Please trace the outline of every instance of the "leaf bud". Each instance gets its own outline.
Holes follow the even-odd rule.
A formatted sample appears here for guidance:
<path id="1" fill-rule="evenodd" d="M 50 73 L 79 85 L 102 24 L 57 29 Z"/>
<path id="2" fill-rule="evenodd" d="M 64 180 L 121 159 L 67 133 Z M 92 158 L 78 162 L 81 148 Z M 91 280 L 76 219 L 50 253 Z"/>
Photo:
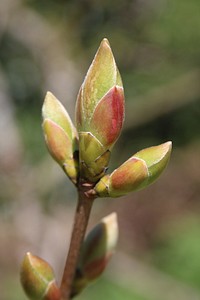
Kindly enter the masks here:
<path id="1" fill-rule="evenodd" d="M 30 300 L 60 300 L 61 295 L 58 287 L 55 281 L 55 276 L 53 271 L 50 265 L 45 261 L 37 256 L 33 256 L 29 251 L 25 256 L 21 268 L 21 282 L 24 289 L 26 293 Z"/>
<path id="2" fill-rule="evenodd" d="M 116 213 L 113 213 L 102 219 L 100 223 L 99 223 L 90 231 L 85 240 L 82 247 L 78 266 L 77 265 L 77 270 L 73 285 L 72 295 L 76 295 L 80 293 L 90 282 L 98 278 L 102 273 L 106 267 L 115 250 L 116 245 L 118 240 L 118 228 L 117 217 Z"/>
<path id="3" fill-rule="evenodd" d="M 113 213 L 103 218 L 100 223 L 97 224 L 90 232 L 87 236 L 85 242 L 84 240 L 83 248 L 81 252 L 80 264 L 80 268 L 85 277 L 90 280 L 93 280 L 100 276 L 103 271 L 107 265 L 110 258 L 114 252 L 118 239 L 118 230 L 117 217 L 116 213 Z"/>
<path id="4" fill-rule="evenodd" d="M 113 54 L 107 39 L 103 39 L 81 87 L 78 96 L 76 106 L 76 122 L 79 135 L 79 152 L 81 165 L 80 166 L 81 176 L 92 182 L 95 182 L 105 174 L 109 160 L 110 155 L 108 154 L 120 135 L 124 119 L 124 93 L 121 78 L 115 62 Z M 93 155 L 91 155 L 91 151 L 86 151 L 88 153 L 83 153 L 89 144 L 89 150 L 92 146 L 93 151 Z"/>
<path id="5" fill-rule="evenodd" d="M 42 110 L 43 122 L 43 129 L 46 143 L 49 151 L 52 156 L 61 166 L 70 179 L 75 183 L 77 182 L 78 172 L 78 161 L 76 157 L 77 145 L 77 133 L 75 128 L 67 112 L 63 106 L 57 98 L 51 93 L 47 92 L 44 102 Z"/>
<path id="6" fill-rule="evenodd" d="M 160 145 L 147 148 L 142 150 L 138 152 L 130 158 L 118 168 L 111 173 L 110 175 L 106 175 L 100 179 L 94 188 L 99 197 L 117 197 L 122 196 L 132 191 L 135 191 L 146 187 L 157 179 L 166 167 L 170 157 L 172 145 L 171 141 L 165 143 Z"/>

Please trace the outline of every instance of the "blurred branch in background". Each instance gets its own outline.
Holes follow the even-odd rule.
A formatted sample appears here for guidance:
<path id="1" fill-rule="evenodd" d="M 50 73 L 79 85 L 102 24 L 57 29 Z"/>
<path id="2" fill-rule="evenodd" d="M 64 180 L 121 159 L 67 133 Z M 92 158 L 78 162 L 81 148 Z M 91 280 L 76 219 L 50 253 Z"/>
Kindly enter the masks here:
<path id="1" fill-rule="evenodd" d="M 22 152 L 21 137 L 14 118 L 14 109 L 13 104 L 9 96 L 7 82 L 1 69 L 0 70 L 0 110 L 2 113 L 0 119 L 0 140 L 2 141 L 0 149 L 0 164 L 1 170 L 12 170 L 19 166 L 19 161 L 21 158 Z"/>
<path id="2" fill-rule="evenodd" d="M 136 127 L 134 126 L 142 125 L 151 121 L 166 114 L 169 114 L 174 111 L 184 106 L 189 104 L 194 101 L 200 98 L 200 70 L 196 69 L 189 72 L 176 78 L 171 82 L 152 90 L 148 93 L 142 96 L 138 97 L 137 96 L 133 103 L 129 101 L 127 104 L 127 112 L 134 111 L 134 117 L 132 114 L 128 113 L 126 117 L 125 126 L 126 129 L 130 129 Z"/>
<path id="3" fill-rule="evenodd" d="M 1 15 L 4 16 L 1 20 L 1 25 L 4 30 L 2 33 L 2 39 L 4 34 L 9 34 L 16 40 L 26 47 L 40 67 L 42 75 L 39 84 L 42 89 L 44 95 L 49 88 L 60 98 L 65 100 L 70 112 L 72 110 L 71 105 L 74 103 L 77 91 L 75 88 L 79 77 L 79 73 L 76 66 L 67 54 L 68 51 L 63 40 L 62 35 L 49 23 L 42 18 L 38 13 L 24 5 L 22 1 L 15 1 L 9 0 L 6 2 L 1 2 L 0 7 Z M 26 76 L 30 76 L 30 80 L 33 80 L 31 72 Z M 21 68 L 23 67 L 22 60 L 21 62 Z M 67 97 L 65 96 L 67 91 Z"/>

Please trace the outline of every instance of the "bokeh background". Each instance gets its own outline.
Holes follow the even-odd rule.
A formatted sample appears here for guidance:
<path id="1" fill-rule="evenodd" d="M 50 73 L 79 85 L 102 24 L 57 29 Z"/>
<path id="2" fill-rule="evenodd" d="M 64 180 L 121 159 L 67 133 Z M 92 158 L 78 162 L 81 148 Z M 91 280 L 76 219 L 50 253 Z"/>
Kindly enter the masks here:
<path id="1" fill-rule="evenodd" d="M 99 300 L 103 297 L 112 300 L 193 300 L 200 299 L 200 4 L 199 0 L 75 0 L 71 1 L 63 0 L 0 0 L 0 288 L 1 300 L 27 300 L 19 283 L 19 267 L 25 251 L 29 251 L 46 259 L 54 268 L 58 281 L 60 281 L 69 241 L 76 201 L 76 191 L 57 164 L 53 161 L 47 152 L 43 139 L 41 127 L 41 108 L 46 91 L 50 90 L 62 101 L 73 119 L 76 96 L 81 83 L 102 38 L 107 37 L 111 44 L 124 83 L 126 98 L 126 118 L 123 132 L 113 151 L 110 169 L 114 169 L 137 150 L 169 140 L 173 141 L 173 154 L 169 166 L 158 182 L 144 190 L 118 199 L 98 199 L 94 206 L 89 229 L 104 216 L 113 211 L 117 211 L 120 229 L 120 238 L 117 251 L 104 275 L 101 279 L 83 292 L 77 299 Z"/>

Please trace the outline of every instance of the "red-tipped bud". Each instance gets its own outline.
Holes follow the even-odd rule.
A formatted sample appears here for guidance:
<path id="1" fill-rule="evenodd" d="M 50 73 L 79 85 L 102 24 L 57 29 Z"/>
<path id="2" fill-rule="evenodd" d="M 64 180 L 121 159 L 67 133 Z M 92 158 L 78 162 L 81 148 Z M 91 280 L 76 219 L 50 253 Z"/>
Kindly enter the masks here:
<path id="1" fill-rule="evenodd" d="M 52 93 L 48 92 L 45 98 L 42 110 L 43 120 L 43 129 L 47 146 L 50 153 L 54 159 L 58 162 L 69 177 L 75 184 L 77 182 L 78 170 L 78 162 L 74 154 L 75 154 L 77 146 L 77 133 L 67 112 L 63 106 L 58 100 Z"/>
<path id="2" fill-rule="evenodd" d="M 107 265 L 107 264 L 115 249 L 118 239 L 118 230 L 117 217 L 116 213 L 113 213 L 108 216 L 102 219 L 100 223 L 96 225 L 93 229 L 88 235 L 85 241 L 84 240 L 83 248 L 81 252 L 80 269 L 81 267 L 82 272 L 87 279 L 93 280 L 100 276 L 103 271 Z"/>
<path id="3" fill-rule="evenodd" d="M 94 227 L 87 236 L 82 248 L 79 262 L 75 279 L 73 284 L 72 295 L 76 295 L 80 293 L 90 282 L 98 278 L 102 273 L 106 267 L 115 250 L 116 245 L 118 240 L 118 228 L 117 217 L 116 213 L 112 213 L 106 217 L 101 220 L 101 222 Z"/>
<path id="4" fill-rule="evenodd" d="M 77 128 L 79 132 L 84 131 L 90 131 L 90 121 L 93 115 L 95 109 L 99 102 L 108 92 L 112 88 L 117 85 L 122 87 L 122 82 L 115 61 L 111 48 L 107 39 L 103 39 L 91 65 L 87 73 L 83 83 L 80 89 L 77 101 L 76 108 L 76 116 Z"/>
<path id="5" fill-rule="evenodd" d="M 166 167 L 170 157 L 172 145 L 171 142 L 167 142 L 158 146 L 147 148 L 138 152 L 129 159 L 112 173 L 103 177 L 95 186 L 95 190 L 100 197 L 110 196 L 111 197 L 118 197 L 126 194 L 132 191 L 138 190 L 147 186 L 157 179 Z"/>
<path id="6" fill-rule="evenodd" d="M 100 158 L 107 152 L 110 151 L 113 146 L 120 135 L 124 119 L 124 96 L 122 82 L 109 44 L 107 39 L 103 39 L 101 44 L 89 69 L 78 95 L 76 107 L 76 121 L 80 142 L 79 149 L 81 165 L 81 176 L 90 181 L 95 182 L 104 175 L 108 164 L 109 158 L 105 160 Z M 87 150 L 87 154 L 84 153 L 86 147 L 83 145 L 88 145 L 88 139 L 94 150 L 93 154 Z M 94 157 L 94 152 L 99 154 Z M 97 144 L 97 151 L 95 148 Z M 99 152 L 99 146 L 101 147 Z"/>

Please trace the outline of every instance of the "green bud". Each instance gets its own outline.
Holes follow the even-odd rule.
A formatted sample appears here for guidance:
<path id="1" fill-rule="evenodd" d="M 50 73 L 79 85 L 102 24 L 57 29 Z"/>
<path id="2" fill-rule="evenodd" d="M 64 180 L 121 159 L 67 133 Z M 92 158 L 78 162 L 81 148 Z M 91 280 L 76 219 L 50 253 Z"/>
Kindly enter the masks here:
<path id="1" fill-rule="evenodd" d="M 90 131 L 90 121 L 93 115 L 95 109 L 100 100 L 105 96 L 110 89 L 117 85 L 122 87 L 122 83 L 120 75 L 116 65 L 114 57 L 109 43 L 107 39 L 103 39 L 98 50 L 90 67 L 87 73 L 79 92 L 76 107 L 76 115 L 77 127 L 79 132 L 84 131 Z"/>
<path id="2" fill-rule="evenodd" d="M 96 279 L 102 273 L 106 266 L 110 258 L 114 252 L 118 239 L 118 230 L 117 217 L 116 213 L 113 213 L 103 218 L 100 223 L 95 226 L 87 236 L 84 242 L 82 252 L 81 250 L 80 268 L 87 279 L 92 280 Z"/>
<path id="3" fill-rule="evenodd" d="M 110 151 L 120 135 L 124 119 L 124 96 L 121 78 L 115 62 L 113 54 L 107 39 L 103 39 L 103 40 L 88 71 L 84 81 L 80 89 L 77 100 L 76 109 L 76 122 L 79 135 L 79 152 L 81 164 L 82 164 L 80 172 L 82 177 L 92 182 L 95 182 L 104 175 L 109 161 Z M 89 147 L 87 152 L 85 153 L 86 147 Z"/>
<path id="4" fill-rule="evenodd" d="M 52 157 L 62 166 L 69 157 L 72 157 L 72 142 L 71 140 L 62 128 L 54 122 L 49 119 L 45 119 L 43 123 L 43 128 L 45 135 L 45 140 L 50 153 L 51 153 Z"/>
<path id="5" fill-rule="evenodd" d="M 47 146 L 49 151 L 52 156 L 61 166 L 70 179 L 75 183 L 77 182 L 78 172 L 78 160 L 75 155 L 77 147 L 77 133 L 67 112 L 63 106 L 56 98 L 52 93 L 48 92 L 45 98 L 42 110 L 43 120 L 43 129 Z"/>
<path id="6" fill-rule="evenodd" d="M 96 193 L 101 197 L 118 197 L 126 194 L 132 191 L 138 190 L 148 186 L 150 184 L 156 180 L 166 167 L 170 157 L 171 152 L 172 144 L 171 142 L 167 142 L 158 146 L 147 148 L 138 152 L 129 159 L 112 173 L 101 178 L 101 180 L 96 184 L 95 189 Z"/>
<path id="7" fill-rule="evenodd" d="M 79 261 L 75 278 L 73 283 L 72 294 L 74 296 L 78 294 L 92 281 L 98 278 L 102 273 L 106 267 L 115 250 L 118 239 L 118 228 L 117 217 L 116 213 L 112 213 L 104 218 L 90 231 L 85 240 L 82 247 Z"/>
<path id="8" fill-rule="evenodd" d="M 53 271 L 50 265 L 45 261 L 39 257 L 35 256 L 28 252 L 25 256 L 21 268 L 21 282 L 24 289 L 26 293 L 30 300 L 60 300 L 61 295 L 58 287 L 55 281 L 55 276 Z"/>
<path id="9" fill-rule="evenodd" d="M 43 105 L 42 110 L 42 114 L 43 120 L 48 119 L 52 120 L 54 122 L 58 125 L 64 130 L 71 140 L 75 139 L 77 135 L 76 130 L 67 112 L 64 107 L 61 103 L 51 92 L 47 92 Z"/>
<path id="10" fill-rule="evenodd" d="M 79 146 L 81 150 L 79 153 L 80 165 L 80 171 L 83 177 L 88 179 L 92 182 L 96 182 L 98 179 L 104 175 L 107 169 L 108 164 L 110 156 L 110 151 L 105 148 L 99 141 L 96 137 L 89 132 L 81 132 L 79 135 Z"/>
<path id="11" fill-rule="evenodd" d="M 139 189 L 141 185 L 148 177 L 148 170 L 146 165 L 144 161 L 141 160 L 134 157 L 132 157 L 128 160 L 112 173 L 110 176 L 108 175 L 104 177 L 100 180 L 95 187 L 95 189 L 99 196 L 103 196 L 118 197 L 126 194 L 132 191 Z"/>
<path id="12" fill-rule="evenodd" d="M 144 187 L 150 184 L 156 180 L 164 170 L 166 167 L 169 161 L 171 154 L 172 146 L 172 142 L 170 141 L 165 143 L 164 143 L 157 146 L 153 146 L 142 150 L 138 152 L 133 156 L 135 157 L 144 160 L 147 166 L 149 175 L 148 176 L 148 180 Z M 141 188 L 143 187 L 142 185 Z"/>

